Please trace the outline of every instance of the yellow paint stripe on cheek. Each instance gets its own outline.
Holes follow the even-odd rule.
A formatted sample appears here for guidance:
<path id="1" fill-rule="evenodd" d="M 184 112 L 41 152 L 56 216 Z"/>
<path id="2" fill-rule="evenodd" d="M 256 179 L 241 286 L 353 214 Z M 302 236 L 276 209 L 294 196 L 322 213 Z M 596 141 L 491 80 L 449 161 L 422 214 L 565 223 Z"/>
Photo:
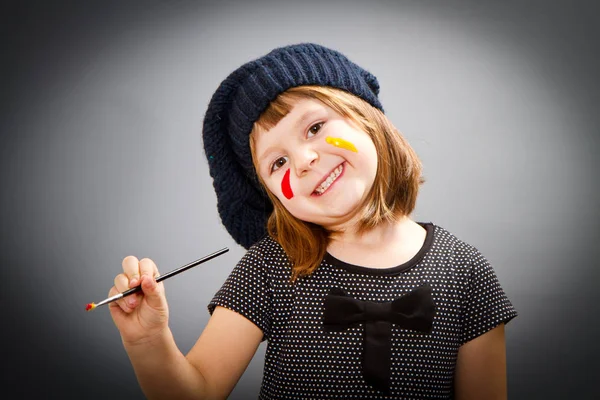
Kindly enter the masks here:
<path id="1" fill-rule="evenodd" d="M 343 139 L 339 138 L 326 137 L 326 142 L 337 147 L 349 150 L 354 152 L 358 152 L 355 146 L 350 142 Z"/>

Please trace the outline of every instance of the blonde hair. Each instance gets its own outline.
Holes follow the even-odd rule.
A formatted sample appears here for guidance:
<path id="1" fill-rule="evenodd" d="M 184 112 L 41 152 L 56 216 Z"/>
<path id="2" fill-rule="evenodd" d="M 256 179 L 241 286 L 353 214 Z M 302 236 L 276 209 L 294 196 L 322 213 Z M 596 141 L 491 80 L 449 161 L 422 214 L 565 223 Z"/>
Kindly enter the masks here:
<path id="1" fill-rule="evenodd" d="M 255 141 L 257 132 L 270 130 L 285 116 L 291 111 L 296 101 L 300 99 L 316 99 L 348 119 L 370 136 L 379 156 L 376 176 L 372 187 L 362 205 L 362 214 L 357 224 L 357 234 L 365 233 L 383 222 L 393 222 L 404 216 L 410 215 L 414 209 L 419 188 L 423 181 L 421 163 L 415 152 L 401 134 L 381 111 L 353 94 L 339 89 L 321 86 L 300 86 L 289 89 L 281 94 L 271 103 L 254 124 L 250 137 L 251 154 L 256 171 L 258 167 L 255 151 Z M 316 270 L 324 256 L 332 233 L 321 226 L 300 220 L 287 211 L 276 196 L 267 189 L 265 184 L 259 174 L 259 179 L 274 206 L 274 210 L 268 219 L 267 228 L 269 235 L 281 245 L 288 256 L 292 266 L 291 282 L 300 277 L 309 275 Z"/>

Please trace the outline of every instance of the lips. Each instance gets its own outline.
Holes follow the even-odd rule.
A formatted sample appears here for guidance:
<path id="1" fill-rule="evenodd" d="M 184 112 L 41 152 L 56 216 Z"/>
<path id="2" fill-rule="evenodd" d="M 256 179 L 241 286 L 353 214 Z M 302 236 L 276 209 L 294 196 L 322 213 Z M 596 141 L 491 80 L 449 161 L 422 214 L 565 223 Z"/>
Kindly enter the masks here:
<path id="1" fill-rule="evenodd" d="M 327 175 L 327 177 L 317 186 L 313 192 L 313 195 L 319 196 L 326 192 L 331 185 L 342 175 L 344 169 L 343 164 L 340 164 Z"/>

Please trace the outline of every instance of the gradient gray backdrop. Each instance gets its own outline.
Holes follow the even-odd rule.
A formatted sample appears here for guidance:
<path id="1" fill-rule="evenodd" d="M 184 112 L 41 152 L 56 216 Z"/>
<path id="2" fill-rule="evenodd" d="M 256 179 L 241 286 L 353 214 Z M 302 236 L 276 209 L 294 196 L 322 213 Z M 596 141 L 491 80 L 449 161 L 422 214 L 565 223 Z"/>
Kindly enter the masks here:
<path id="1" fill-rule="evenodd" d="M 124 256 L 151 257 L 164 272 L 227 246 L 231 252 L 166 282 L 173 333 L 183 353 L 189 351 L 208 319 L 206 306 L 244 251 L 234 243 L 220 223 L 200 136 L 204 109 L 217 86 L 233 69 L 277 46 L 310 40 L 338 49 L 379 77 L 385 112 L 410 141 L 423 160 L 426 179 L 414 218 L 439 224 L 480 249 L 492 263 L 503 286 L 520 315 L 507 326 L 508 376 L 510 399 L 599 399 L 599 277 L 598 213 L 599 83 L 598 7 L 592 2 L 507 1 L 366 1 L 304 0 L 291 3 L 278 1 L 152 1 L 6 2 L 0 7 L 2 47 L 1 125 L 1 275 L 2 389 L 13 389 L 19 398 L 139 399 L 143 397 L 106 307 L 86 314 L 84 304 L 105 298 Z M 256 398 L 262 374 L 264 343 L 230 398 Z"/>

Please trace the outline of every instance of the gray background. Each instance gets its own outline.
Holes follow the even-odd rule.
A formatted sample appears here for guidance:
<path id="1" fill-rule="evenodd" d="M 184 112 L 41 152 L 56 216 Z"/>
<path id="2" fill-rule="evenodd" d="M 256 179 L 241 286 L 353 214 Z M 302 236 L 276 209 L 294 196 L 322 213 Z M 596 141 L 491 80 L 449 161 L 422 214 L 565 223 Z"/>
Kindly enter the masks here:
<path id="1" fill-rule="evenodd" d="M 154 258 L 163 273 L 226 246 L 231 252 L 166 282 L 173 333 L 183 353 L 189 351 L 209 317 L 205 307 L 244 251 L 232 241 L 220 222 L 200 136 L 203 113 L 216 86 L 236 67 L 281 45 L 311 40 L 338 49 L 376 75 L 382 84 L 381 99 L 388 116 L 407 137 L 423 160 L 426 178 L 414 218 L 437 223 L 478 248 L 490 259 L 504 288 L 520 315 L 507 326 L 509 398 L 514 399 L 599 398 L 598 290 L 599 275 L 598 217 L 599 83 L 598 8 L 591 2 L 506 1 L 363 1 L 305 0 L 296 2 L 252 1 L 186 2 L 182 1 L 6 2 L 1 6 L 2 72 L 0 127 L 1 235 L 2 388 L 15 390 L 16 398 L 95 398 L 134 399 L 143 397 L 106 307 L 86 314 L 84 304 L 104 299 L 125 255 Z M 230 398 L 255 398 L 260 386 L 264 343 Z"/>

